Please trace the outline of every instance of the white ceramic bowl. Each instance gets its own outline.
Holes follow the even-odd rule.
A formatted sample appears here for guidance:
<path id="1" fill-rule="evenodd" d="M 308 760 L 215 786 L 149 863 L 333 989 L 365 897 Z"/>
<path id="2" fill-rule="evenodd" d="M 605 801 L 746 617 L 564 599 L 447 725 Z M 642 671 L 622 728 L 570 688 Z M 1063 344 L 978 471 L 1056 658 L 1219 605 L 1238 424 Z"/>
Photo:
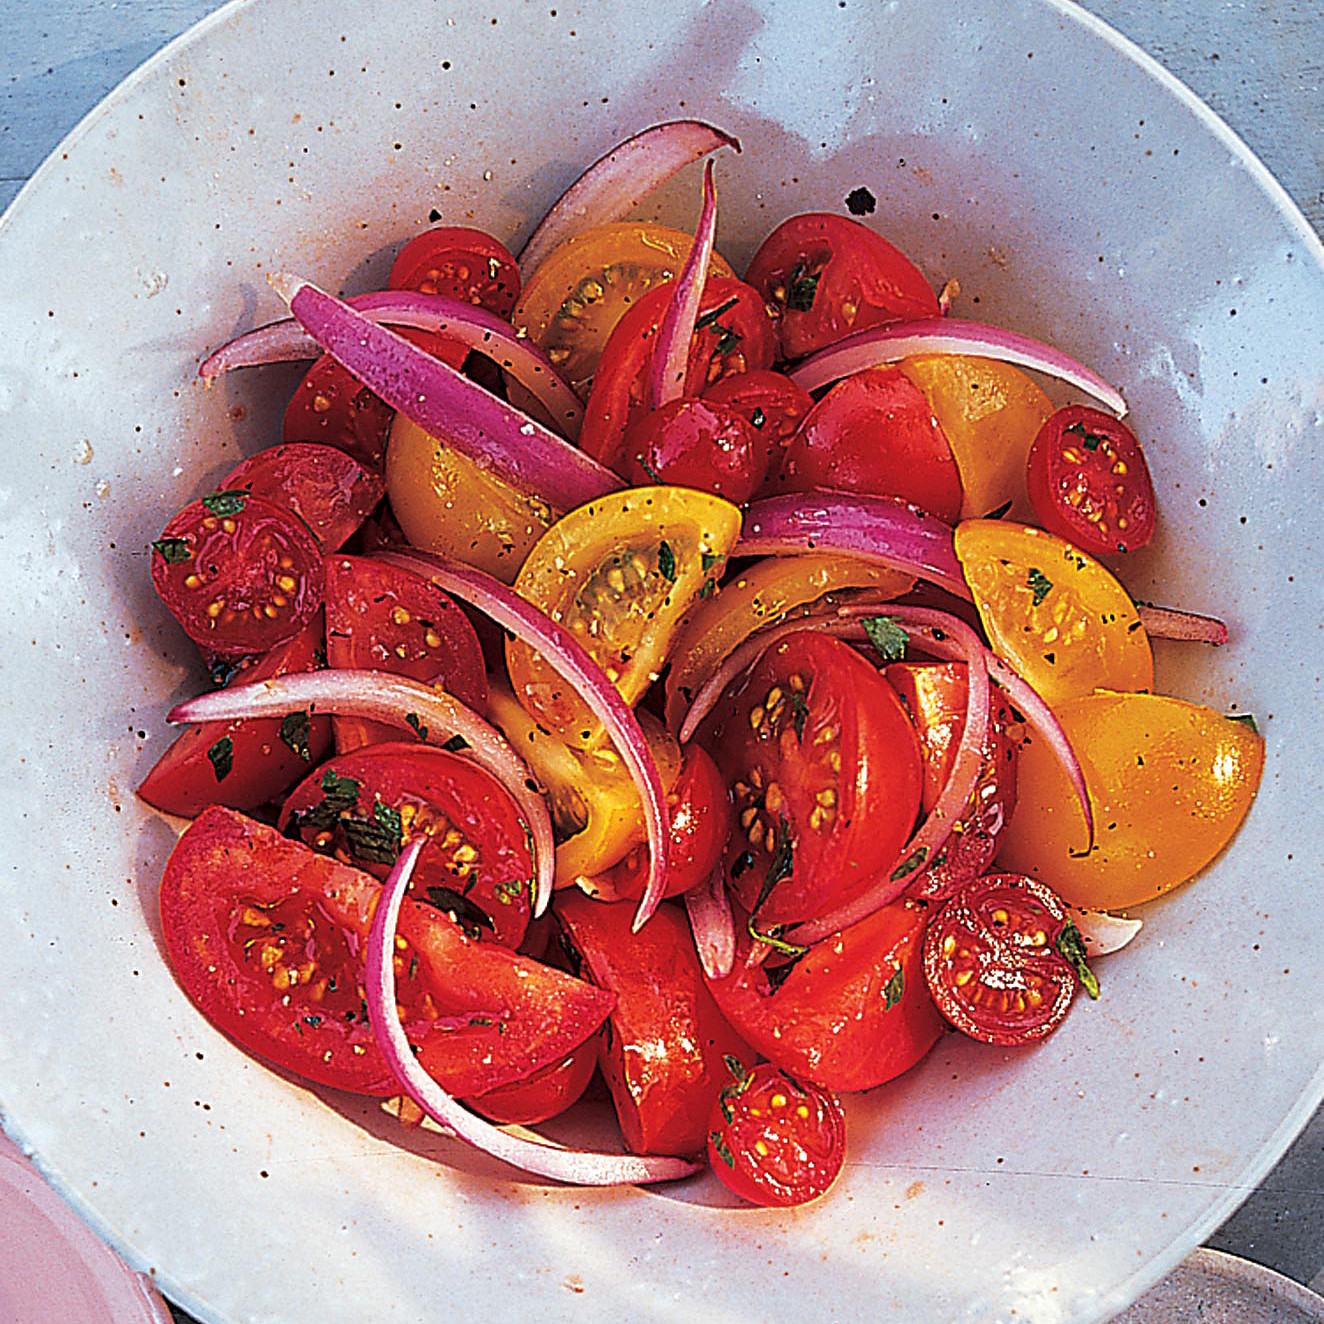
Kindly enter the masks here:
<path id="1" fill-rule="evenodd" d="M 210 1324 L 442 1319 L 801 1321 L 808 1318 L 1085 1324 L 1108 1317 L 1171 1268 L 1253 1187 L 1321 1099 L 1324 1026 L 1317 1009 L 1321 589 L 1317 510 L 1323 413 L 1324 267 L 1319 243 L 1274 183 L 1221 125 L 1153 64 L 1070 5 L 1044 0 L 683 0 L 649 9 L 645 40 L 636 0 L 471 6 L 419 0 L 252 0 L 225 8 L 130 79 L 48 162 L 0 225 L 0 525 L 4 543 L 5 891 L 0 920 L 0 1100 L 6 1124 L 99 1231 Z M 935 283 L 959 276 L 965 313 L 1015 326 L 1071 349 L 1125 388 L 1163 496 L 1162 533 L 1130 572 L 1136 594 L 1226 616 L 1235 634 L 1228 649 L 1161 648 L 1162 687 L 1259 716 L 1270 748 L 1261 800 L 1233 847 L 1197 884 L 1150 908 L 1141 940 L 1106 963 L 1103 1001 L 1079 1007 L 1059 1035 L 1029 1053 L 947 1041 L 908 1078 L 852 1103 L 851 1163 L 832 1198 L 795 1214 L 733 1209 L 712 1185 L 588 1194 L 526 1183 L 443 1142 L 398 1149 L 372 1108 L 304 1091 L 247 1060 L 203 1023 L 177 990 L 161 956 L 153 893 L 172 832 L 131 794 L 165 742 L 163 710 L 200 683 L 186 645 L 149 590 L 146 545 L 169 515 L 244 454 L 272 439 L 291 373 L 248 373 L 204 393 L 192 375 L 201 352 L 278 311 L 263 276 L 284 268 L 351 290 L 372 284 L 433 207 L 517 243 L 550 200 L 600 151 L 646 122 L 697 114 L 739 133 L 746 153 L 721 162 L 722 249 L 739 266 L 774 222 L 802 208 L 838 208 L 858 184 L 880 199 L 873 223 L 914 255 Z M 662 192 L 649 210 L 686 225 L 696 212 L 693 175 Z"/>

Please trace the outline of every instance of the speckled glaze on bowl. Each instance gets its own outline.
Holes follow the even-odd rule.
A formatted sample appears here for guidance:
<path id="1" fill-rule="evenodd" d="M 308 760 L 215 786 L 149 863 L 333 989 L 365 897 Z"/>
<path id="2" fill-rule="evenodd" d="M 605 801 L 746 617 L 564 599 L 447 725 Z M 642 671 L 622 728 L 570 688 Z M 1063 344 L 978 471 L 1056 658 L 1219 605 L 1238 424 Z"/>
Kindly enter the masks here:
<path id="1" fill-rule="evenodd" d="M 650 10 L 645 39 L 635 3 L 444 5 L 418 0 L 248 0 L 222 10 L 131 78 L 45 165 L 0 224 L 0 531 L 10 571 L 4 582 L 5 858 L 0 937 L 0 1101 L 4 1121 L 95 1228 L 208 1324 L 420 1324 L 440 1318 L 784 1322 L 855 1319 L 1086 1324 L 1109 1317 L 1174 1267 L 1247 1193 L 1319 1102 L 1324 1085 L 1317 947 L 1321 704 L 1318 479 L 1324 423 L 1324 265 L 1319 244 L 1283 194 L 1224 128 L 1154 65 L 1071 5 L 1040 0 L 684 0 Z M 131 795 L 165 741 L 164 709 L 200 683 L 183 638 L 151 597 L 145 546 L 175 509 L 271 436 L 294 375 L 265 369 L 202 391 L 193 375 L 202 352 L 278 311 L 263 276 L 284 268 L 351 291 L 371 285 L 433 208 L 518 244 L 547 203 L 600 151 L 646 122 L 697 114 L 740 134 L 746 151 L 720 163 L 721 247 L 738 268 L 771 225 L 796 209 L 835 208 L 860 184 L 880 199 L 873 223 L 915 256 L 935 284 L 959 276 L 964 314 L 1017 326 L 1078 354 L 1126 389 L 1164 501 L 1161 536 L 1127 571 L 1135 594 L 1227 616 L 1235 639 L 1224 651 L 1160 648 L 1162 688 L 1258 715 L 1270 746 L 1261 800 L 1231 850 L 1195 885 L 1150 908 L 1142 937 L 1104 967 L 1105 993 L 1041 1048 L 1016 1054 L 948 1041 L 904 1080 L 851 1102 L 851 1163 L 831 1198 L 793 1214 L 736 1209 L 706 1180 L 662 1190 L 580 1193 L 533 1183 L 426 1135 L 402 1149 L 374 1108 L 302 1089 L 248 1061 L 202 1023 L 176 989 L 161 956 L 153 891 L 173 833 Z M 697 180 L 688 174 L 649 203 L 649 214 L 692 224 Z"/>

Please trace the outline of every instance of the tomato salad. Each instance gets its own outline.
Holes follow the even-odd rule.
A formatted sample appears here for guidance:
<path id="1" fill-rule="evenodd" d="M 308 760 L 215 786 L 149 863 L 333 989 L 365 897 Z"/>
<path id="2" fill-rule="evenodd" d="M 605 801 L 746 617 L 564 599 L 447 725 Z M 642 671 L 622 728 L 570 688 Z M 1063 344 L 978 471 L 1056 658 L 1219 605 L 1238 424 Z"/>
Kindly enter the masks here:
<path id="1" fill-rule="evenodd" d="M 708 1164 L 735 1193 L 758 1204 L 797 1205 L 829 1190 L 847 1152 L 841 1094 L 879 1088 L 914 1066 L 950 1031 L 1004 1047 L 1039 1042 L 1063 1023 L 1078 993 L 1101 994 L 1092 963 L 1140 928 L 1127 911 L 1190 879 L 1223 849 L 1252 804 L 1265 754 L 1254 725 L 1153 691 L 1151 634 L 1223 643 L 1219 621 L 1134 604 L 1118 576 L 1156 527 L 1155 491 L 1120 394 L 1085 366 L 1025 335 L 961 319 L 906 255 L 863 222 L 827 211 L 787 217 L 766 238 L 741 276 L 717 253 L 714 154 L 735 140 L 708 125 L 683 120 L 649 128 L 592 165 L 550 212 L 518 259 L 493 235 L 441 224 L 406 243 L 384 289 L 343 301 L 291 276 L 272 278 L 292 313 L 209 354 L 201 375 L 284 359 L 315 359 L 284 415 L 284 435 L 168 521 L 151 554 L 153 584 L 222 686 L 170 714 L 188 727 L 139 786 L 145 802 L 189 820 L 167 864 L 159 895 L 167 956 L 188 998 L 237 1045 L 297 1079 L 389 1100 L 405 1125 L 428 1119 L 531 1173 L 591 1184 L 674 1180 Z M 516 1129 L 561 1113 L 590 1089 L 613 1100 L 626 1153 L 568 1150 Z M 624 219 L 652 186 L 707 157 L 695 234 Z M 1041 381 L 1076 398 L 1057 408 Z"/>

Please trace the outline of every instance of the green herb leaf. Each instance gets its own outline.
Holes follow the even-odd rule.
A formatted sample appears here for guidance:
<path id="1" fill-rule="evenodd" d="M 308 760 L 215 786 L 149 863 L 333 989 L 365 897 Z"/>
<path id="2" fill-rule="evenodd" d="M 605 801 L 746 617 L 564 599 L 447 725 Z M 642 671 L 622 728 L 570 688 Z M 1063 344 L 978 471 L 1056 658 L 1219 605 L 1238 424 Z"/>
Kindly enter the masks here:
<path id="1" fill-rule="evenodd" d="M 808 274 L 803 263 L 799 263 L 793 269 L 787 281 L 785 307 L 790 310 L 805 312 L 810 310 L 813 306 L 820 277 L 818 273 Z"/>
<path id="2" fill-rule="evenodd" d="M 1033 606 L 1039 607 L 1053 588 L 1052 582 L 1037 568 L 1030 568 L 1027 578 L 1027 585 L 1033 593 Z"/>
<path id="3" fill-rule="evenodd" d="M 242 512 L 251 493 L 243 489 L 229 489 L 215 492 L 203 497 L 202 504 L 214 515 L 220 518 L 230 517 Z"/>
<path id="4" fill-rule="evenodd" d="M 757 914 L 776 885 L 792 874 L 794 861 L 793 845 L 789 820 L 785 815 L 780 815 L 768 869 L 751 912 L 751 927 L 753 916 Z"/>
<path id="5" fill-rule="evenodd" d="M 442 744 L 440 748 L 448 752 L 459 752 L 470 747 L 468 741 L 461 735 L 455 734 Z"/>
<path id="6" fill-rule="evenodd" d="M 306 827 L 318 830 L 330 829 L 339 822 L 341 814 L 355 805 L 360 788 L 360 782 L 355 778 L 338 776 L 334 770 L 329 768 L 324 771 L 320 784 L 324 799 L 315 804 L 292 812 L 287 824 L 286 835 L 297 836 L 300 829 Z"/>
<path id="7" fill-rule="evenodd" d="M 650 480 L 655 483 L 659 484 L 663 481 L 658 473 L 648 462 L 643 455 L 636 455 L 635 458 Z"/>
<path id="8" fill-rule="evenodd" d="M 705 574 L 713 568 L 722 566 L 726 562 L 726 557 L 720 554 L 708 553 L 701 553 L 701 569 Z"/>
<path id="9" fill-rule="evenodd" d="M 286 715 L 281 721 L 279 729 L 279 737 L 287 747 L 305 762 L 311 762 L 311 752 L 309 742 L 311 719 L 309 711 L 304 709 Z"/>
<path id="10" fill-rule="evenodd" d="M 893 618 L 885 616 L 864 618 L 862 623 L 870 642 L 886 662 L 898 662 L 904 660 L 908 648 L 909 638 L 908 632 Z"/>
<path id="11" fill-rule="evenodd" d="M 1259 729 L 1258 724 L 1253 714 L 1249 713 L 1234 713 L 1226 715 L 1228 720 L 1242 724 L 1250 728 L 1254 733 L 1259 734 Z"/>
<path id="12" fill-rule="evenodd" d="M 672 583 L 676 582 L 677 572 L 677 566 L 674 552 L 669 543 L 664 540 L 659 543 L 658 552 L 658 569 L 663 578 Z"/>
<path id="13" fill-rule="evenodd" d="M 695 323 L 696 331 L 715 324 L 719 318 L 737 306 L 739 301 L 737 297 L 733 297 L 717 307 L 697 317 Z"/>
<path id="14" fill-rule="evenodd" d="M 734 1158 L 730 1149 L 722 1135 L 719 1131 L 713 1130 L 709 1135 L 710 1146 L 719 1159 L 729 1168 L 734 1169 L 735 1165 Z"/>
<path id="15" fill-rule="evenodd" d="M 724 357 L 735 351 L 741 343 L 743 337 L 732 328 L 718 325 L 715 329 L 721 332 L 715 347 L 715 351 Z"/>
<path id="16" fill-rule="evenodd" d="M 423 723 L 417 713 L 410 712 L 405 715 L 405 721 L 421 740 L 427 740 L 428 728 Z"/>
<path id="17" fill-rule="evenodd" d="M 227 735 L 219 739 L 208 748 L 207 756 L 212 766 L 217 783 L 222 781 L 232 772 L 234 744 L 232 737 Z"/>
<path id="18" fill-rule="evenodd" d="M 889 1010 L 900 1003 L 904 992 L 904 976 L 902 967 L 898 965 L 888 980 L 883 990 L 884 1002 L 884 1011 Z"/>
<path id="19" fill-rule="evenodd" d="M 736 880 L 754 864 L 755 857 L 752 851 L 746 849 L 738 856 L 732 864 L 729 872 L 732 880 Z"/>
<path id="20" fill-rule="evenodd" d="M 1064 433 L 1069 433 L 1081 437 L 1084 448 L 1094 452 L 1105 438 L 1100 434 L 1090 431 L 1083 422 L 1078 421 L 1064 428 Z"/>
<path id="21" fill-rule="evenodd" d="M 378 801 L 374 803 L 372 819 L 345 817 L 340 820 L 349 849 L 356 859 L 367 863 L 394 864 L 400 852 L 402 844 L 402 823 L 399 811 Z"/>
<path id="22" fill-rule="evenodd" d="M 183 563 L 191 559 L 193 554 L 187 541 L 182 538 L 171 537 L 156 540 L 151 543 L 152 548 L 161 556 L 166 563 L 171 565 Z"/>
<path id="23" fill-rule="evenodd" d="M 809 705 L 803 693 L 793 691 L 786 696 L 792 712 L 792 724 L 798 741 L 802 744 L 805 725 L 809 714 Z"/>
<path id="24" fill-rule="evenodd" d="M 760 407 L 756 406 L 751 415 L 750 420 L 751 424 L 755 429 L 760 430 L 765 426 L 767 419 L 765 411 Z"/>
<path id="25" fill-rule="evenodd" d="M 899 864 L 890 877 L 890 881 L 898 881 L 913 873 L 923 865 L 928 855 L 928 848 L 920 845 L 912 854 Z"/>
<path id="26" fill-rule="evenodd" d="M 428 886 L 426 890 L 426 901 L 439 910 L 453 916 L 457 924 L 470 938 L 478 939 L 483 929 L 494 934 L 495 927 L 491 916 L 466 895 L 445 886 Z"/>
<path id="27" fill-rule="evenodd" d="M 1100 998 L 1100 987 L 1099 982 L 1087 963 L 1084 940 L 1078 928 L 1072 921 L 1068 920 L 1058 935 L 1055 946 L 1060 955 L 1071 965 L 1083 987 L 1092 1000 Z"/>
<path id="28" fill-rule="evenodd" d="M 759 930 L 755 923 L 755 917 L 751 915 L 747 923 L 747 931 L 752 939 L 768 946 L 778 952 L 791 957 L 799 957 L 805 955 L 809 949 L 805 946 L 793 943 L 784 939 L 785 925 L 773 925 L 766 931 Z"/>

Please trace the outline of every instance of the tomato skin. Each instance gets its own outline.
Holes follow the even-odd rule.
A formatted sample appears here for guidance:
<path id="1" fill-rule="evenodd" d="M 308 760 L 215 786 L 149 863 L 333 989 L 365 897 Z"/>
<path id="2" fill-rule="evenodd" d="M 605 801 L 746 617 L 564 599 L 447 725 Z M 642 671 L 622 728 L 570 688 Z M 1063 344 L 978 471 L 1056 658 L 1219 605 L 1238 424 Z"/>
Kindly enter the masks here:
<path id="1" fill-rule="evenodd" d="M 736 1079 L 721 1091 L 711 1113 L 708 1137 L 708 1158 L 716 1176 L 734 1193 L 757 1205 L 785 1208 L 804 1204 L 825 1194 L 838 1177 L 844 1163 L 845 1119 L 840 1103 L 828 1090 L 804 1083 L 769 1063 L 760 1063 L 747 1072 L 739 1063 L 731 1064 Z"/>
<path id="2" fill-rule="evenodd" d="M 748 1056 L 748 1049 L 720 1013 L 707 988 L 685 915 L 670 905 L 663 905 L 638 933 L 631 932 L 635 907 L 631 902 L 606 904 L 572 890 L 557 897 L 556 913 L 569 944 L 581 962 L 584 976 L 617 997 L 601 1047 L 599 1064 L 611 1092 L 627 1148 L 636 1153 L 693 1155 L 704 1148 L 709 1107 L 726 1075 L 725 1055 Z"/>
<path id="3" fill-rule="evenodd" d="M 774 473 L 780 468 L 782 451 L 815 402 L 808 392 L 781 373 L 765 369 L 752 369 L 745 372 L 721 377 L 703 391 L 702 398 L 735 409 L 745 416 L 763 438 L 769 454 L 768 473 Z"/>
<path id="4" fill-rule="evenodd" d="M 793 360 L 830 345 L 848 334 L 884 323 L 940 315 L 937 299 L 921 272 L 902 252 L 863 223 L 829 213 L 806 213 L 786 219 L 765 238 L 747 269 L 746 280 L 760 291 L 775 319 L 781 356 Z"/>
<path id="5" fill-rule="evenodd" d="M 837 383 L 814 405 L 784 449 L 781 466 L 771 487 L 780 492 L 805 491 L 822 488 L 895 497 L 916 504 L 939 519 L 954 521 L 963 505 L 960 477 L 951 448 L 923 393 L 895 367 L 865 369 Z"/>
<path id="6" fill-rule="evenodd" d="M 288 796 L 277 823 L 281 831 L 384 880 L 402 847 L 420 834 L 430 839 L 418 857 L 408 893 L 422 900 L 430 897 L 444 913 L 453 913 L 472 938 L 516 948 L 522 941 L 531 915 L 533 867 L 523 820 L 513 799 L 491 774 L 470 760 L 431 745 L 391 740 L 339 755 L 308 774 Z M 379 807 L 399 815 L 398 826 L 383 831 Z"/>
<path id="7" fill-rule="evenodd" d="M 706 882 L 723 857 L 734 823 L 734 812 L 727 786 L 710 755 L 699 745 L 693 742 L 685 747 L 680 772 L 667 797 L 670 811 L 670 835 L 665 897 L 677 896 Z M 642 896 L 647 877 L 649 858 L 647 846 L 637 846 L 616 865 L 592 880 L 591 893 L 611 900 L 636 899 Z"/>
<path id="8" fill-rule="evenodd" d="M 620 475 L 633 485 L 660 483 L 693 488 L 717 494 L 738 505 L 744 505 L 762 487 L 767 475 L 769 459 L 768 441 L 740 411 L 707 398 L 683 397 L 635 417 L 621 442 Z"/>
<path id="9" fill-rule="evenodd" d="M 405 244 L 393 262 L 387 281 L 389 289 L 410 289 L 430 294 L 437 294 L 483 307 L 501 317 L 508 318 L 519 296 L 521 286 L 519 269 L 508 248 L 486 232 L 471 227 L 455 226 L 437 226 L 417 234 Z"/>
<path id="10" fill-rule="evenodd" d="M 400 1086 L 379 1052 L 363 1008 L 362 955 L 381 888 L 373 877 L 282 836 L 277 830 L 223 807 L 212 806 L 187 828 L 167 861 L 159 897 L 166 956 L 184 992 L 210 1022 L 245 1050 L 308 1081 L 378 1097 L 398 1093 Z M 609 994 L 494 944 L 473 944 L 436 909 L 406 898 L 401 910 L 396 964 L 402 1021 L 424 1067 L 449 1091 L 462 1097 L 499 1087 L 561 1060 L 599 1028 L 613 1002 Z"/>
<path id="11" fill-rule="evenodd" d="M 282 737 L 282 718 L 255 718 L 197 724 L 186 729 L 163 754 L 136 790 L 140 798 L 160 811 L 193 818 L 209 804 L 221 804 L 239 810 L 253 810 L 280 795 L 329 752 L 332 741 L 331 718 L 310 714 L 306 728 L 288 730 L 289 741 Z M 323 665 L 324 627 L 320 614 L 298 635 L 235 675 L 231 684 L 252 683 L 287 674 L 316 670 Z M 208 755 L 220 743 L 228 740 L 230 746 Z M 229 771 L 217 776 L 228 763 Z"/>
<path id="12" fill-rule="evenodd" d="M 1150 474 L 1138 439 L 1125 422 L 1085 405 L 1071 405 L 1055 412 L 1040 429 L 1029 451 L 1026 474 L 1029 498 L 1041 525 L 1097 557 L 1136 550 L 1151 540 L 1156 520 L 1156 499 Z"/>
<path id="13" fill-rule="evenodd" d="M 314 537 L 296 515 L 257 496 L 220 491 L 189 504 L 172 519 L 152 546 L 151 573 L 156 592 L 190 638 L 214 654 L 230 656 L 267 652 L 299 633 L 322 607 L 322 553 Z"/>
<path id="14" fill-rule="evenodd" d="M 914 824 L 919 805 L 922 776 L 917 736 L 896 692 L 870 663 L 839 639 L 810 630 L 794 632 L 770 647 L 748 673 L 730 687 L 712 716 L 704 739 L 733 791 L 738 827 L 727 852 L 726 870 L 732 891 L 761 933 L 769 934 L 780 926 L 810 920 L 864 894 L 881 869 L 892 867 Z"/>
<path id="15" fill-rule="evenodd" d="M 649 371 L 658 330 L 673 295 L 671 284 L 654 287 L 622 316 L 606 342 L 587 402 L 579 446 L 590 455 L 612 469 L 620 463 L 625 434 L 635 418 L 650 407 Z M 772 327 L 757 291 L 740 280 L 713 276 L 705 284 L 698 321 L 690 349 L 684 395 L 698 395 L 723 377 L 771 367 L 775 348 Z"/>
<path id="16" fill-rule="evenodd" d="M 925 984 L 922 947 L 929 911 L 911 900 L 895 901 L 796 958 L 780 983 L 772 961 L 752 966 L 742 959 L 748 947 L 738 952 L 731 974 L 709 985 L 723 1014 L 754 1049 L 801 1080 L 842 1092 L 867 1090 L 896 1077 L 921 1060 L 939 1039 L 944 1026 Z"/>
<path id="17" fill-rule="evenodd" d="M 347 453 L 331 446 L 308 443 L 289 443 L 269 447 L 244 460 L 229 473 L 221 483 L 222 490 L 243 489 L 295 512 L 307 525 L 326 551 L 337 550 L 358 528 L 384 495 L 384 482 Z"/>
<path id="18" fill-rule="evenodd" d="M 932 920 L 924 941 L 924 971 L 930 992 L 943 1016 L 958 1030 L 983 1042 L 1006 1047 L 1042 1040 L 1064 1020 L 1076 990 L 1078 976 L 1056 945 L 1069 924 L 1061 901 L 1047 885 L 1021 874 L 992 874 L 974 880 L 948 900 Z"/>
<path id="19" fill-rule="evenodd" d="M 327 665 L 336 668 L 371 668 L 439 685 L 472 708 L 482 713 L 487 703 L 486 668 L 476 631 L 466 615 L 452 599 L 421 575 L 369 558 L 337 554 L 326 562 Z M 337 715 L 333 720 L 337 747 L 342 753 L 379 740 L 399 740 L 400 730 L 385 724 Z"/>
<path id="20" fill-rule="evenodd" d="M 527 1078 L 467 1099 L 466 1104 L 490 1120 L 502 1124 L 534 1125 L 563 1113 L 582 1096 L 596 1070 L 599 1050 L 596 1034 L 579 1046 L 564 1060 L 540 1069 Z"/>

